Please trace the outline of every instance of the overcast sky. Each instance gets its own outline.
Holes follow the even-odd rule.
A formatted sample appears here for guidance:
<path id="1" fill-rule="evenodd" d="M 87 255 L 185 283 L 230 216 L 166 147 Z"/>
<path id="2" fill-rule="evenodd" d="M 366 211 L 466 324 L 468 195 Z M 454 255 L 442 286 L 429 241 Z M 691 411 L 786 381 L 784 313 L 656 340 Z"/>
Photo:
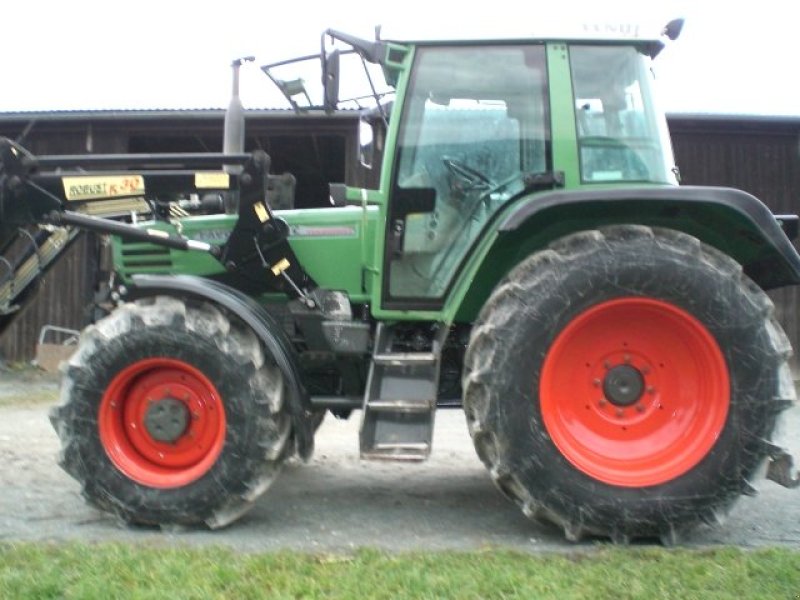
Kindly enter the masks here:
<path id="1" fill-rule="evenodd" d="M 319 50 L 319 33 L 331 26 L 370 39 L 375 25 L 407 31 L 439 29 L 449 35 L 468 26 L 503 28 L 506 23 L 536 25 L 543 15 L 582 22 L 663 22 L 682 15 L 687 19 L 682 37 L 657 57 L 656 66 L 664 108 L 670 112 L 686 112 L 800 115 L 800 73 L 795 29 L 800 27 L 800 4 L 794 0 L 762 0 L 748 4 L 702 0 L 633 1 L 629 0 L 560 0 L 556 3 L 495 0 L 488 2 L 417 0 L 372 2 L 347 0 L 285 2 L 280 0 L 205 2 L 139 0 L 135 2 L 85 0 L 49 1 L 5 1 L 1 12 L 0 111 L 162 108 L 203 108 L 227 106 L 230 90 L 230 60 L 239 56 L 255 54 L 258 65 Z M 248 108 L 284 106 L 260 70 L 252 65 L 242 70 L 243 101 Z"/>

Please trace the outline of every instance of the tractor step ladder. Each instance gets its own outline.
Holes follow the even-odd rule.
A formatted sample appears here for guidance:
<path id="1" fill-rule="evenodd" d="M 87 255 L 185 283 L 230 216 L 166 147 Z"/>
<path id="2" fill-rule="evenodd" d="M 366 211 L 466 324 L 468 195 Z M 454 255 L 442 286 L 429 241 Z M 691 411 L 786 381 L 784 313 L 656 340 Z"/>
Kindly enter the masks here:
<path id="1" fill-rule="evenodd" d="M 443 326 L 434 341 L 431 352 L 392 352 L 394 333 L 392 327 L 382 323 L 378 325 L 364 401 L 360 437 L 360 454 L 363 459 L 406 461 L 423 461 L 430 455 L 434 417 L 436 408 L 441 348 L 448 330 Z"/>

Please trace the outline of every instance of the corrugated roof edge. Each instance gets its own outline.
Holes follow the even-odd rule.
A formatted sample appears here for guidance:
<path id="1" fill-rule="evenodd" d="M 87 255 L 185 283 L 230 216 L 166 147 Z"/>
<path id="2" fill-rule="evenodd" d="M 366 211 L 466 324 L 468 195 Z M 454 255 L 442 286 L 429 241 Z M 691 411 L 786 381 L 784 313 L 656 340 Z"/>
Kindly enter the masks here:
<path id="1" fill-rule="evenodd" d="M 668 119 L 678 119 L 688 121 L 695 120 L 709 122 L 744 121 L 752 122 L 775 123 L 800 124 L 800 115 L 777 114 L 735 113 L 715 113 L 693 112 L 671 112 L 666 114 Z"/>
<path id="2" fill-rule="evenodd" d="M 154 119 L 176 117 L 189 119 L 210 118 L 224 118 L 225 108 L 190 108 L 188 109 L 112 109 L 78 110 L 28 111 L 0 111 L 0 121 L 59 120 L 104 120 L 127 119 Z M 773 123 L 800 124 L 800 115 L 777 115 L 734 113 L 671 112 L 667 114 L 668 119 L 678 119 L 684 121 L 697 120 L 707 122 L 739 121 Z M 323 110 L 312 110 L 298 115 L 288 108 L 260 108 L 246 110 L 246 115 L 261 118 L 284 118 L 288 116 L 295 116 L 299 118 L 343 118 L 352 119 L 357 117 L 358 111 L 354 109 L 344 109 L 328 115 Z"/>
<path id="3" fill-rule="evenodd" d="M 25 111 L 14 111 L 0 112 L 0 121 L 12 122 L 17 121 L 44 120 L 140 120 L 170 118 L 202 119 L 213 118 L 224 119 L 225 109 L 219 108 L 205 108 L 197 109 L 113 109 L 79 110 Z M 354 110 L 342 110 L 330 115 L 321 110 L 312 110 L 299 114 L 294 113 L 291 108 L 262 108 L 245 110 L 246 116 L 262 118 L 284 118 L 288 116 L 295 116 L 299 118 L 356 118 L 358 113 Z"/>

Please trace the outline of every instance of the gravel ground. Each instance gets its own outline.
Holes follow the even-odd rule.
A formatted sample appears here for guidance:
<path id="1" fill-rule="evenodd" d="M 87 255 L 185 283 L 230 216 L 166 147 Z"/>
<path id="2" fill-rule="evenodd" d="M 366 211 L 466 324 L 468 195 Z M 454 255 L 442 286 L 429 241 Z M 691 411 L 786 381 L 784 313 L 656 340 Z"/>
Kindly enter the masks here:
<path id="1" fill-rule="evenodd" d="M 82 500 L 78 484 L 55 465 L 59 442 L 47 419 L 47 409 L 57 396 L 57 384 L 54 378 L 30 372 L 0 374 L 0 540 L 134 541 L 155 544 L 215 544 L 247 551 L 290 549 L 324 552 L 348 550 L 364 546 L 396 550 L 476 549 L 495 546 L 528 551 L 570 550 L 576 545 L 564 542 L 560 531 L 530 522 L 494 488 L 474 452 L 461 410 L 443 410 L 438 413 L 432 458 L 424 464 L 365 462 L 358 460 L 358 413 L 346 422 L 328 417 L 319 432 L 315 457 L 307 464 L 291 461 L 276 482 L 248 515 L 223 531 L 187 530 L 171 532 L 122 526 L 109 517 L 88 507 Z M 760 481 L 758 497 L 742 497 L 722 527 L 698 529 L 684 544 L 692 546 L 731 544 L 744 547 L 781 546 L 800 548 L 800 490 L 787 490 L 769 481 Z M 787 411 L 779 441 L 800 458 L 800 406 Z"/>

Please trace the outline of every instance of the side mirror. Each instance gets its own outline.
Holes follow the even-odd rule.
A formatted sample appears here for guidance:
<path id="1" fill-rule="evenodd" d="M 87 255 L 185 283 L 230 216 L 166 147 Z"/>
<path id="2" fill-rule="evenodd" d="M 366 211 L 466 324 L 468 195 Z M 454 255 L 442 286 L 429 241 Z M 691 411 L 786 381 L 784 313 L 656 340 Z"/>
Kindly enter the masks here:
<path id="1" fill-rule="evenodd" d="M 371 170 L 373 162 L 375 150 L 374 137 L 374 133 L 372 125 L 367 120 L 362 118 L 359 122 L 359 127 L 358 131 L 359 137 L 359 160 L 362 166 Z"/>
<path id="2" fill-rule="evenodd" d="M 340 50 L 332 50 L 329 54 L 323 50 L 322 56 L 323 78 L 322 82 L 324 91 L 324 108 L 327 113 L 331 113 L 337 108 L 339 96 Z"/>

